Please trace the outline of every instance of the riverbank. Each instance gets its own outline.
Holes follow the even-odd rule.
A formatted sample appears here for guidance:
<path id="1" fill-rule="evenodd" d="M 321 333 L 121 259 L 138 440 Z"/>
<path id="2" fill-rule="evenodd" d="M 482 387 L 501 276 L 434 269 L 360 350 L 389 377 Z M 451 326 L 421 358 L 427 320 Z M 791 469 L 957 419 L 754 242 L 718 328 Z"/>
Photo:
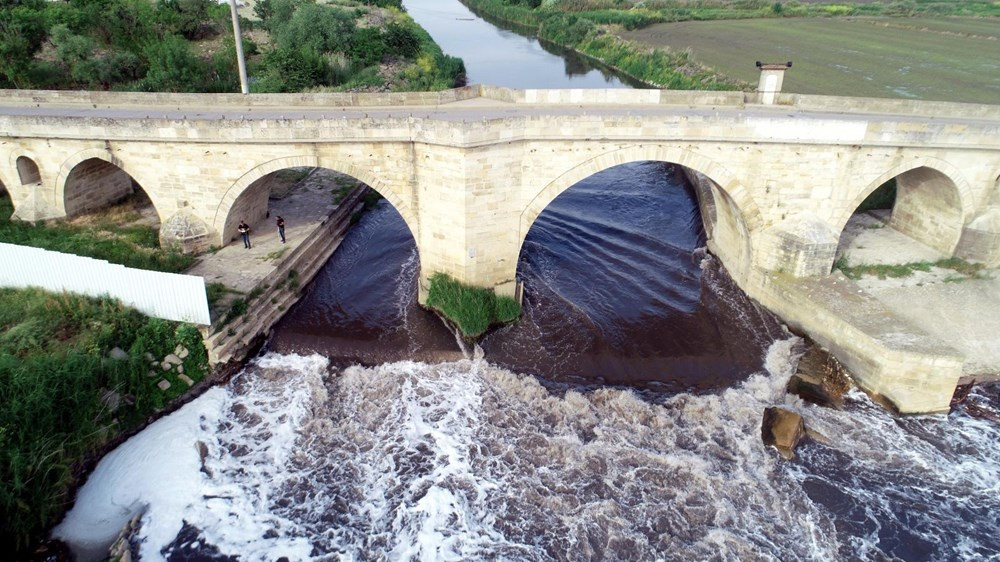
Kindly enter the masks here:
<path id="1" fill-rule="evenodd" d="M 595 12 L 563 12 L 556 9 L 533 9 L 520 5 L 508 5 L 499 0 L 460 0 L 480 17 L 487 17 L 529 30 L 540 39 L 586 56 L 615 71 L 654 88 L 681 90 L 750 90 L 752 85 L 717 73 L 693 61 L 689 52 L 641 48 L 608 32 L 608 25 L 616 25 L 631 29 L 660 20 L 650 19 L 648 15 L 637 15 L 634 11 L 610 10 Z"/>

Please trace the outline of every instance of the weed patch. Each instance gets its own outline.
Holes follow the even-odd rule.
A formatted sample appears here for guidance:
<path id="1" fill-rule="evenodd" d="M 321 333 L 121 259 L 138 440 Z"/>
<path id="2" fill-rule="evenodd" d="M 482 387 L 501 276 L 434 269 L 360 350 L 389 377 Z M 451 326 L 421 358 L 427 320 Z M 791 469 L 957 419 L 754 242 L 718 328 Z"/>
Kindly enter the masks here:
<path id="1" fill-rule="evenodd" d="M 202 379 L 208 371 L 208 359 L 199 332 L 193 326 L 148 318 L 114 300 L 28 290 L 0 289 L 0 450 L 0 532 L 0 551 L 15 556 L 39 539 L 54 524 L 72 500 L 70 494 L 81 462 L 90 454 L 122 432 L 141 424 L 148 416 L 188 389 L 171 373 L 158 370 L 156 378 L 147 376 L 150 366 L 148 355 L 160 360 L 180 343 L 190 351 L 184 361 L 185 373 L 195 381 Z M 126 351 L 127 357 L 115 361 L 108 356 L 114 346 Z M 161 378 L 171 379 L 172 385 L 167 393 L 155 386 Z"/>

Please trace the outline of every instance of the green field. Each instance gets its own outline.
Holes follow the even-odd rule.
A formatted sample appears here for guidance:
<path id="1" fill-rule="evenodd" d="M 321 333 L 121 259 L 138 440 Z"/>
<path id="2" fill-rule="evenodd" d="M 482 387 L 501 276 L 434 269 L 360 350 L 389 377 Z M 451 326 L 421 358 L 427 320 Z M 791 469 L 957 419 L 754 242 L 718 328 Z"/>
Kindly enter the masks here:
<path id="1" fill-rule="evenodd" d="M 1000 20 L 988 18 L 852 18 L 771 19 L 665 23 L 622 34 L 624 38 L 651 46 L 667 46 L 675 50 L 690 49 L 695 60 L 729 76 L 756 83 L 758 74 L 754 61 L 776 62 L 793 61 L 793 67 L 785 76 L 783 91 L 791 93 L 899 98 L 1000 104 Z"/>

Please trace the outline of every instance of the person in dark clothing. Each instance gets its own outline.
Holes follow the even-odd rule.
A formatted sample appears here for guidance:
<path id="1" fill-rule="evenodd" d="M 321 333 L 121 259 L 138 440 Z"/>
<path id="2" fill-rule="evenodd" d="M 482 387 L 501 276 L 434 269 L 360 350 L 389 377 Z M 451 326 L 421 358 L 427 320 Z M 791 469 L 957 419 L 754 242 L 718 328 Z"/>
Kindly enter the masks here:
<path id="1" fill-rule="evenodd" d="M 286 243 L 285 232 L 285 222 L 283 218 L 279 215 L 276 220 L 279 235 L 282 243 Z"/>
<path id="2" fill-rule="evenodd" d="M 238 226 L 238 230 L 242 237 L 244 243 L 245 249 L 251 249 L 250 237 L 249 239 L 250 228 L 242 219 Z"/>

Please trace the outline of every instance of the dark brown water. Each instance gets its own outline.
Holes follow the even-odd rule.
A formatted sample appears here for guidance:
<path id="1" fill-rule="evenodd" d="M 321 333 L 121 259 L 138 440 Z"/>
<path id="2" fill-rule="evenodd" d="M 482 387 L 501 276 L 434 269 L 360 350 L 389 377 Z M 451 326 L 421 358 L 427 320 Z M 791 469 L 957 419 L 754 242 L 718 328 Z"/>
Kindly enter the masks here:
<path id="1" fill-rule="evenodd" d="M 715 259 L 706 254 L 702 222 L 695 196 L 672 165 L 655 162 L 641 162 L 615 167 L 582 181 L 557 198 L 537 219 L 523 246 L 517 273 L 525 286 L 523 319 L 488 335 L 481 344 L 487 360 L 500 366 L 542 377 L 545 381 L 578 385 L 624 385 L 660 391 L 681 392 L 727 388 L 761 368 L 768 345 L 787 334 L 770 314 L 761 311 L 733 284 Z M 433 360 L 461 357 L 462 347 L 436 316 L 416 304 L 417 255 L 413 240 L 399 215 L 385 202 L 356 225 L 303 298 L 276 327 L 270 348 L 278 352 L 320 353 L 339 365 L 354 362 L 370 365 L 402 360 Z"/>

